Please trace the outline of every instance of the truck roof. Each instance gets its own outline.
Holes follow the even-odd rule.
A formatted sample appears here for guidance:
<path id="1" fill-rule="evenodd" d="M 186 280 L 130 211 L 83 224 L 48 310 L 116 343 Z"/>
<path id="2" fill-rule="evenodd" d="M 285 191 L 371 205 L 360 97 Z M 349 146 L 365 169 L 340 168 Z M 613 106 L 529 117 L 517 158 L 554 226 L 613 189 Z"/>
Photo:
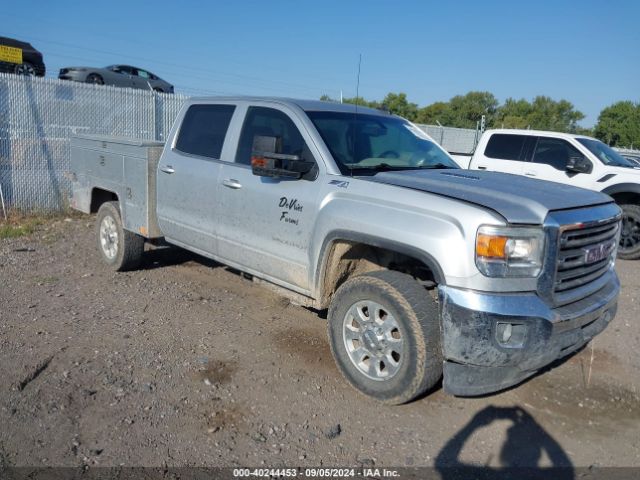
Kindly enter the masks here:
<path id="1" fill-rule="evenodd" d="M 563 138 L 567 139 L 576 138 L 582 138 L 593 139 L 593 138 L 585 135 L 573 134 L 552 131 L 548 131 L 525 129 L 491 129 L 486 131 L 489 133 L 514 134 L 525 135 L 532 135 L 552 137 Z"/>
<path id="2" fill-rule="evenodd" d="M 260 101 L 273 102 L 291 106 L 296 106 L 306 111 L 324 111 L 354 113 L 356 112 L 356 105 L 347 103 L 341 103 L 330 101 L 295 99 L 283 97 L 255 96 L 207 96 L 203 97 L 191 97 L 189 100 L 190 103 L 218 101 L 232 101 L 253 102 Z M 386 111 L 358 105 L 357 110 L 358 113 L 377 115 L 386 115 L 391 116 L 392 114 Z"/>

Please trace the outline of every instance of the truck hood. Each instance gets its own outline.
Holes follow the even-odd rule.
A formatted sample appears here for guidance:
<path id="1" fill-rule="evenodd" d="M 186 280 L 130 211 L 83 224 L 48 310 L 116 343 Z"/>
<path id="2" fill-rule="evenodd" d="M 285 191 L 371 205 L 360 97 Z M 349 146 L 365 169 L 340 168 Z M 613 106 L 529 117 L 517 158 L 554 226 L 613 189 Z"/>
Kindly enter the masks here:
<path id="1" fill-rule="evenodd" d="M 613 199 L 601 193 L 558 183 L 532 179 L 522 176 L 504 173 L 449 169 L 445 170 L 412 170 L 392 172 L 382 172 L 359 179 L 417 190 L 460 200 L 488 208 L 498 213 L 510 223 L 517 224 L 542 224 L 550 211 L 561 210 L 611 203 Z"/>

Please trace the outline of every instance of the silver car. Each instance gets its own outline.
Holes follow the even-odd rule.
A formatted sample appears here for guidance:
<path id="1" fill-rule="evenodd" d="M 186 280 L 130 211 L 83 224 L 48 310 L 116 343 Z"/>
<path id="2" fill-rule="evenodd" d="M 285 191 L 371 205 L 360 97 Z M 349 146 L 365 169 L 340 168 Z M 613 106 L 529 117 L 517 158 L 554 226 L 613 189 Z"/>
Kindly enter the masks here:
<path id="1" fill-rule="evenodd" d="M 104 68 L 80 67 L 67 67 L 60 70 L 58 78 L 61 79 L 103 85 L 107 85 L 152 90 L 165 93 L 174 93 L 174 87 L 170 84 L 149 71 L 128 65 L 112 65 Z"/>

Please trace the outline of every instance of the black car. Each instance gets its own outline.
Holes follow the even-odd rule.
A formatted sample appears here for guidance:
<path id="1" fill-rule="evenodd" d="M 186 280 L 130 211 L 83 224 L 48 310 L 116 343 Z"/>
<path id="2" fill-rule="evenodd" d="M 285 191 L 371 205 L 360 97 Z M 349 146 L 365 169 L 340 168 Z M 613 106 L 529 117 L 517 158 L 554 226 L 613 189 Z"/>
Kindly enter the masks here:
<path id="1" fill-rule="evenodd" d="M 42 54 L 29 43 L 6 37 L 0 37 L 0 72 L 5 73 L 12 73 L 29 76 L 44 76 L 46 71 Z"/>

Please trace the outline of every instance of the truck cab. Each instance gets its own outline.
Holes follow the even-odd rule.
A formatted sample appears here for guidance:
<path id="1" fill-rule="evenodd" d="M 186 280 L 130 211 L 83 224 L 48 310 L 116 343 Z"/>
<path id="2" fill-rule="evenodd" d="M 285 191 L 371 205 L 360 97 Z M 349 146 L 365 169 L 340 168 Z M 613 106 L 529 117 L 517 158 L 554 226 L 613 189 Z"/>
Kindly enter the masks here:
<path id="1" fill-rule="evenodd" d="M 502 172 L 565 184 L 602 192 L 612 196 L 624 211 L 622 233 L 618 254 L 622 258 L 631 259 L 640 258 L 640 167 L 599 140 L 586 136 L 544 131 L 503 129 L 484 132 L 469 164 L 470 169 Z"/>

